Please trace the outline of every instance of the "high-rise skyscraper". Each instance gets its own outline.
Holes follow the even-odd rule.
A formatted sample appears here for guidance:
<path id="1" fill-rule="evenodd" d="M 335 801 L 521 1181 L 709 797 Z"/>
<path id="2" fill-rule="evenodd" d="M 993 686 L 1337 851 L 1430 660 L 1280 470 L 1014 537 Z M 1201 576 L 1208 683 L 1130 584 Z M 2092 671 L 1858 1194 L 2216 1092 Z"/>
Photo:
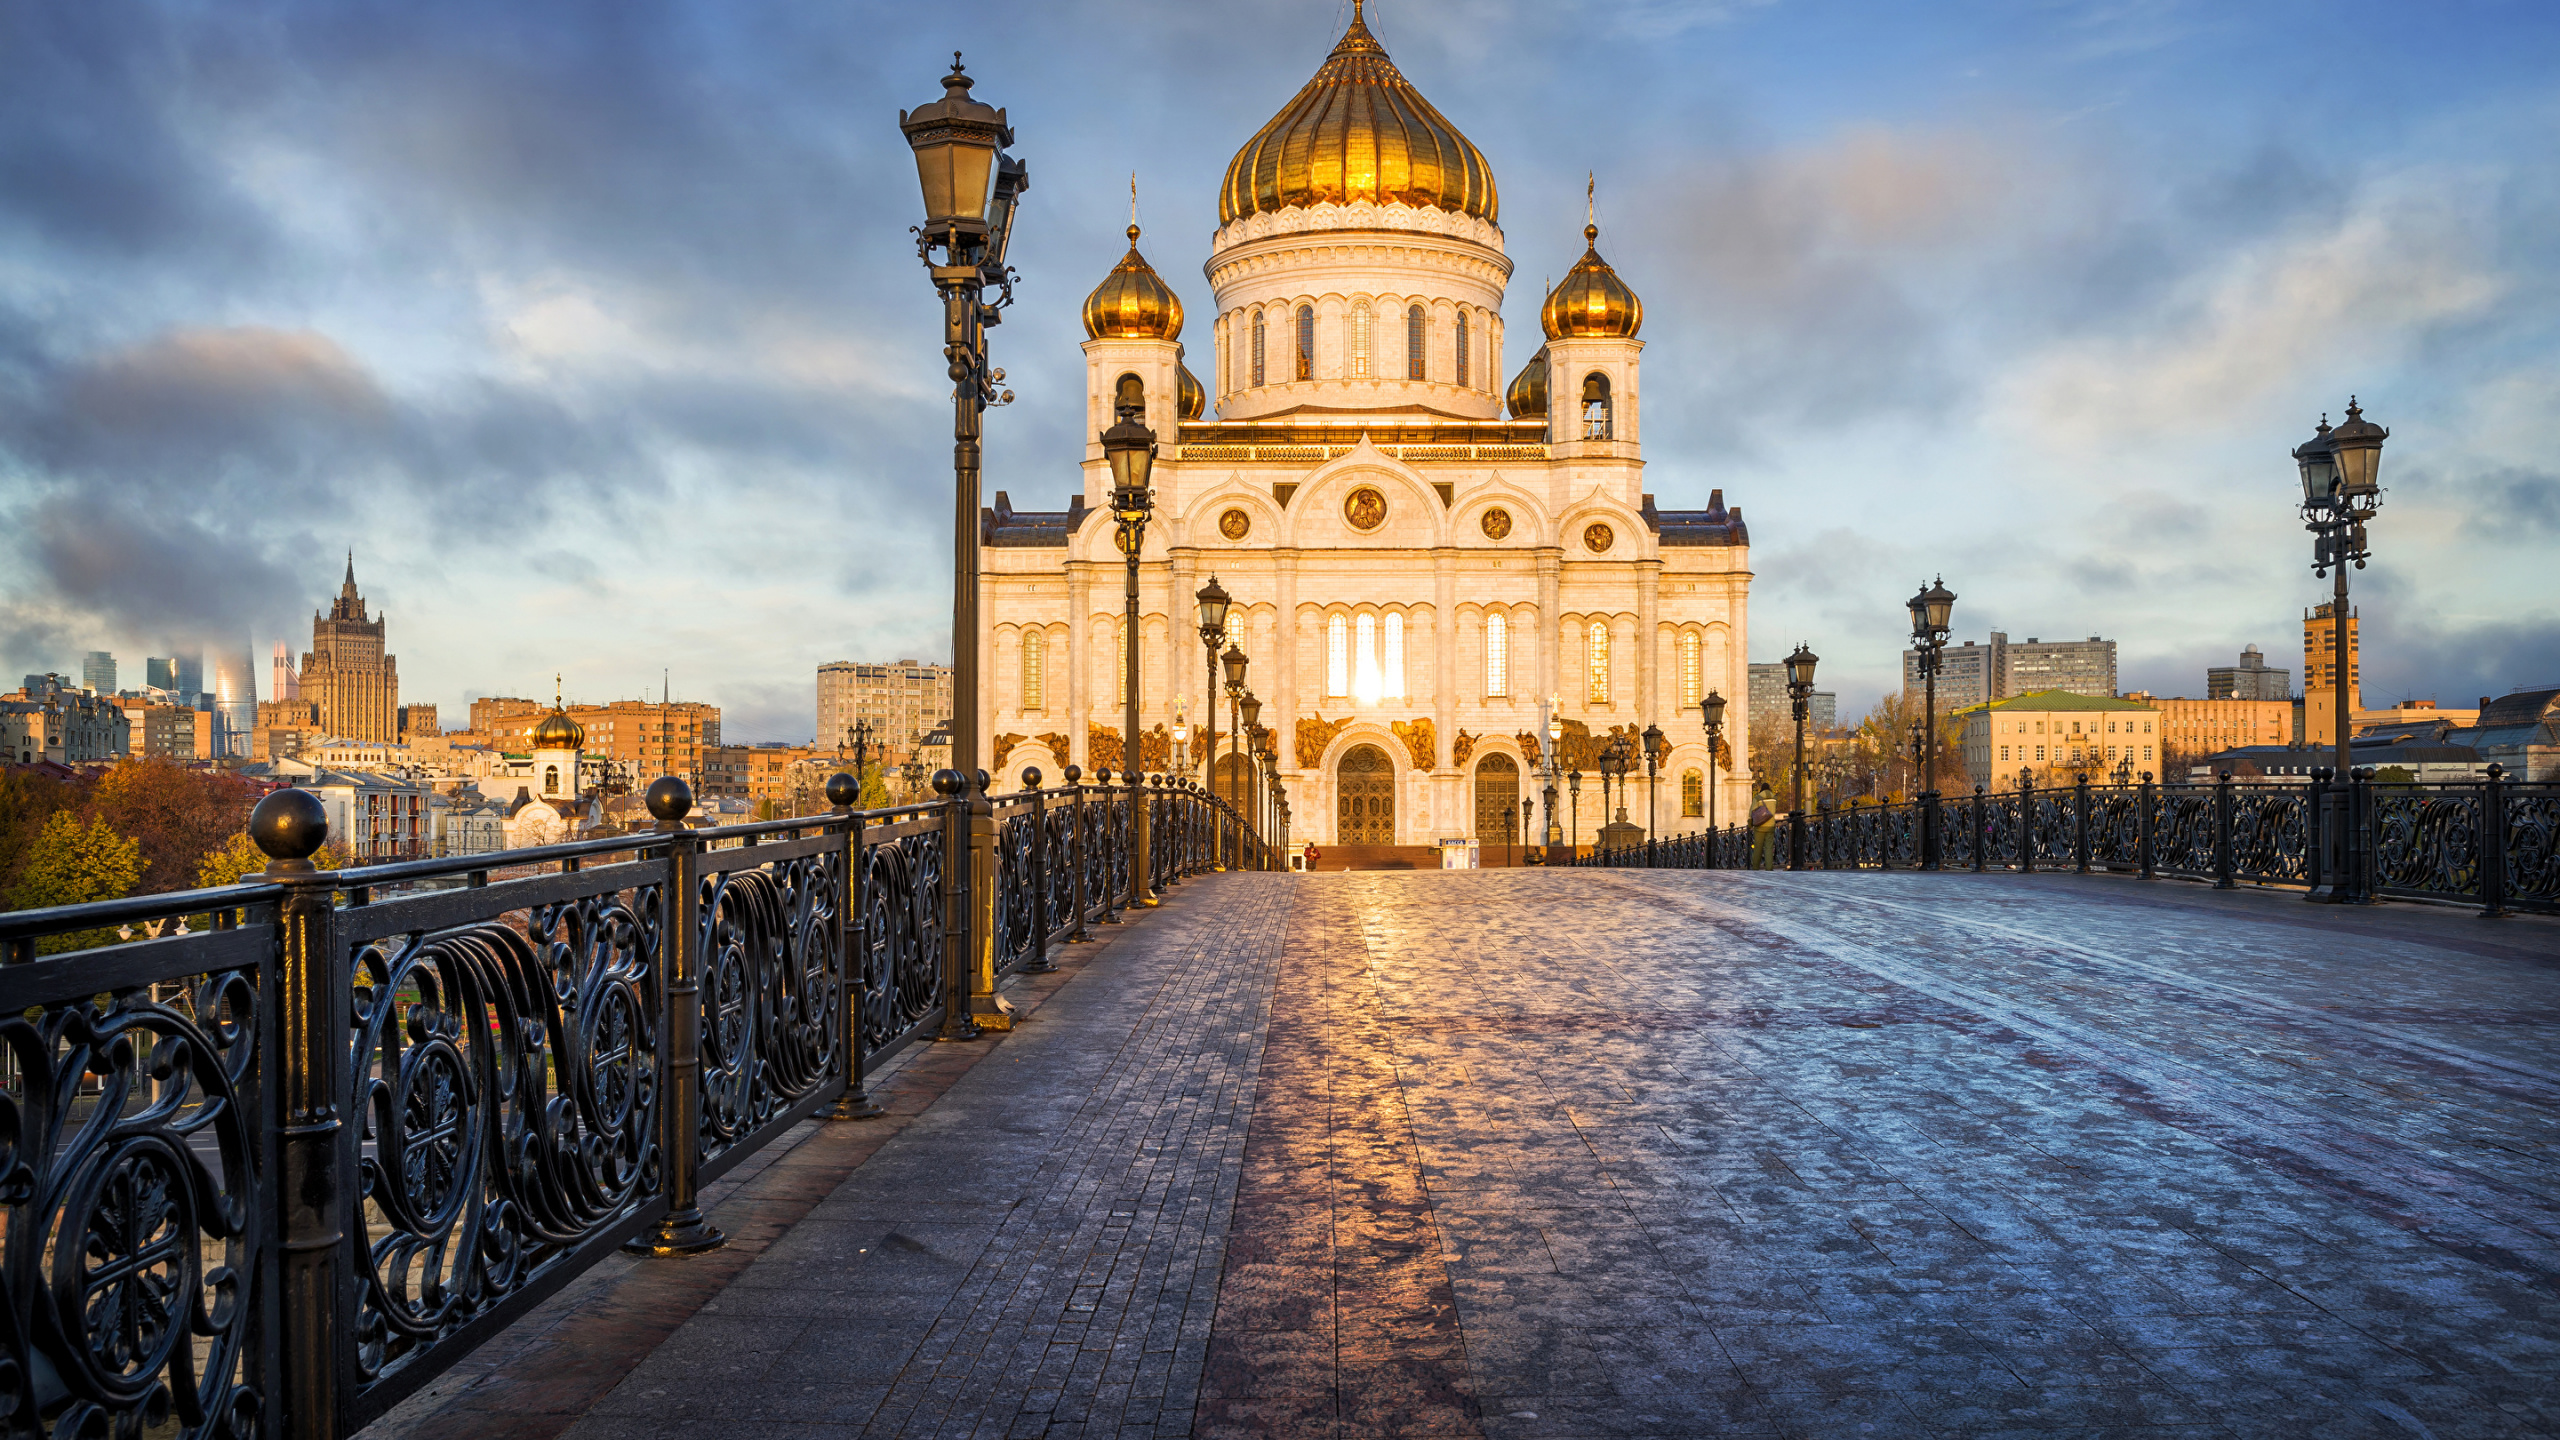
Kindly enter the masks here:
<path id="1" fill-rule="evenodd" d="M 213 754 L 218 757 L 248 758 L 251 746 L 251 734 L 257 723 L 257 695 L 252 652 L 245 641 L 236 645 L 222 644 L 208 651 L 213 668 Z"/>
<path id="2" fill-rule="evenodd" d="M 201 649 L 190 652 L 183 651 L 174 659 L 176 686 L 182 705 L 192 708 L 203 709 L 209 703 L 204 697 L 204 667 Z"/>
<path id="3" fill-rule="evenodd" d="M 117 689 L 117 663 L 112 653 L 104 651 L 92 651 L 85 654 L 83 668 L 83 686 L 102 695 L 114 695 Z"/>
<path id="4" fill-rule="evenodd" d="M 2304 680 L 2303 735 L 2312 744 L 2334 743 L 2340 694 L 2339 665 L 2334 602 L 2325 602 L 2305 612 L 2303 624 Z M 2361 708 L 2359 618 L 2351 607 L 2346 618 L 2346 645 L 2343 659 L 2345 702 L 2352 723 L 2353 713 Z"/>
<path id="5" fill-rule="evenodd" d="M 280 701 L 299 699 L 299 682 L 289 642 L 277 641 L 273 648 L 270 699 Z"/>
<path id="6" fill-rule="evenodd" d="M 177 660 L 172 657 L 146 657 L 146 687 L 166 691 L 177 690 Z"/>
<path id="7" fill-rule="evenodd" d="M 387 618 L 370 617 L 353 576 L 351 553 L 341 591 L 329 610 L 315 615 L 313 644 L 300 666 L 300 698 L 314 704 L 322 734 L 335 739 L 382 742 L 396 741 L 398 698 L 396 658 L 385 653 Z"/>
<path id="8" fill-rule="evenodd" d="M 911 658 L 885 664 L 840 661 L 820 665 L 817 672 L 816 743 L 825 749 L 849 744 L 857 722 L 869 721 L 874 755 L 890 766 L 910 763 L 919 737 L 947 723 L 952 713 L 953 673 L 950 666 L 927 664 Z"/>
<path id="9" fill-rule="evenodd" d="M 2207 668 L 2207 699 L 2224 700 L 2282 701 L 2291 699 L 2289 670 L 2266 667 L 2260 648 L 2253 644 L 2244 649 L 2236 666 Z"/>

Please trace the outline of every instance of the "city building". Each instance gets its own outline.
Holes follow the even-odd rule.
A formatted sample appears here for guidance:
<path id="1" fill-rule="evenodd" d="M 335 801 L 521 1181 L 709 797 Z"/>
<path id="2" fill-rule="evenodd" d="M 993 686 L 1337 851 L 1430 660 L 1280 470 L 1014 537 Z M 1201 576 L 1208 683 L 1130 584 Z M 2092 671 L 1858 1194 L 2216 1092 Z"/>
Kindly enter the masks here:
<path id="1" fill-rule="evenodd" d="M 206 708 L 209 703 L 204 683 L 204 668 L 201 650 L 190 653 L 183 653 L 173 659 L 175 688 L 181 698 L 180 703 L 200 709 Z"/>
<path id="2" fill-rule="evenodd" d="M 250 735 L 250 759 L 263 762 L 294 758 L 322 736 L 315 708 L 308 700 L 278 699 L 258 703 L 256 724 Z"/>
<path id="3" fill-rule="evenodd" d="M 333 738 L 388 741 L 397 738 L 398 692 L 396 658 L 386 653 L 387 617 L 371 617 L 356 584 L 350 555 L 341 592 L 328 611 L 314 615 L 312 650 L 306 652 L 299 670 L 299 696 L 314 705 L 320 730 Z"/>
<path id="4" fill-rule="evenodd" d="M 659 776 L 673 775 L 695 784 L 708 751 L 721 745 L 721 709 L 701 702 L 658 702 L 619 700 L 602 705 L 566 706 L 566 714 L 582 728 L 586 752 L 602 756 L 639 778 L 641 788 Z"/>
<path id="5" fill-rule="evenodd" d="M 1969 784 L 1991 787 L 2015 787 L 2022 773 L 2031 773 L 2039 786 L 2071 783 L 2076 774 L 2087 773 L 2095 784 L 2127 763 L 2134 772 L 2159 769 L 2159 716 L 2155 707 L 2137 700 L 2054 690 L 2023 694 L 1968 707 L 1958 713 L 1965 725 L 1961 744 Z"/>
<path id="6" fill-rule="evenodd" d="M 245 760 L 250 755 L 258 708 L 252 653 L 245 641 L 236 647 L 226 644 L 207 652 L 213 668 L 212 711 L 214 718 L 212 756 Z"/>
<path id="7" fill-rule="evenodd" d="M 2252 643 L 2244 648 L 2236 666 L 2209 667 L 2207 671 L 2207 698 L 2211 700 L 2291 701 L 2290 670 L 2266 667 L 2260 648 Z"/>
<path id="8" fill-rule="evenodd" d="M 189 762 L 212 757 L 198 746 L 199 728 L 203 729 L 208 748 L 211 744 L 211 714 L 163 703 L 135 699 L 118 702 L 128 724 L 128 747 L 131 754 Z"/>
<path id="9" fill-rule="evenodd" d="M 130 753 L 130 725 L 117 703 L 69 686 L 31 686 L 0 698 L 0 753 L 9 763 L 28 764 L 47 761 L 68 766 L 108 762 Z"/>
<path id="10" fill-rule="evenodd" d="M 1782 663 L 1754 664 L 1747 666 L 1749 735 L 1755 743 L 1766 743 L 1773 737 L 1792 737 L 1793 711 L 1786 689 L 1785 667 Z M 1839 729 L 1837 692 L 1816 690 L 1807 697 L 1807 731 L 1826 733 Z M 1945 708 L 1943 692 L 1940 707 Z"/>
<path id="11" fill-rule="evenodd" d="M 1937 689 L 1940 710 L 1948 712 L 1975 704 L 2049 689 L 2096 696 L 2115 696 L 2118 676 L 2115 642 L 2093 636 L 2084 641 L 2045 642 L 2036 637 L 2013 643 L 2004 631 L 1991 631 L 1986 642 L 1951 644 L 1945 649 Z M 1924 692 L 1917 648 L 1903 650 L 1903 692 L 1915 704 Z"/>
<path id="12" fill-rule="evenodd" d="M 1936 686 L 1936 700 L 1942 714 L 1990 699 L 2005 698 L 1996 692 L 1998 646 L 2005 649 L 2005 638 L 1994 632 L 1994 646 L 1985 646 L 1969 640 L 1943 648 Z M 1903 652 L 1903 690 L 1906 701 L 1917 704 L 1926 697 L 1927 685 L 1919 667 L 1919 650 L 1906 648 Z"/>
<path id="13" fill-rule="evenodd" d="M 117 664 L 113 653 L 102 651 L 86 652 L 83 663 L 82 678 L 83 687 L 98 695 L 111 696 L 117 694 Z"/>
<path id="14" fill-rule="evenodd" d="M 264 776 L 310 792 L 321 801 L 327 818 L 329 842 L 350 863 L 371 863 L 431 856 L 433 840 L 428 811 L 433 792 L 428 787 L 379 772 L 336 769 L 287 760 L 270 768 Z"/>
<path id="15" fill-rule="evenodd" d="M 177 662 L 174 658 L 146 657 L 146 686 L 157 690 L 175 692 L 178 688 Z"/>
<path id="16" fill-rule="evenodd" d="M 398 708 L 398 734 L 403 741 L 440 734 L 437 706 L 432 703 L 412 702 Z"/>
<path id="17" fill-rule="evenodd" d="M 2515 780 L 2560 781 L 2560 688 L 2545 687 L 2519 691 L 2494 699 L 2484 698 L 2468 739 L 2484 764 L 2492 762 L 2502 765 L 2506 776 Z"/>
<path id="18" fill-rule="evenodd" d="M 2292 743 L 2293 706 L 2289 697 L 2265 699 L 2212 699 L 2162 698 L 2135 691 L 2124 698 L 2153 706 L 2159 712 L 2159 742 L 2162 759 L 2153 772 L 2165 779 L 2201 757 L 2240 747 Z"/>
<path id="19" fill-rule="evenodd" d="M 483 697 L 469 702 L 469 733 L 487 738 L 488 743 L 503 746 L 509 744 L 522 745 L 527 741 L 533 728 L 548 712 L 537 700 L 518 697 Z"/>
<path id="20" fill-rule="evenodd" d="M 299 681 L 290 644 L 279 640 L 272 649 L 270 695 L 272 700 L 287 701 L 299 698 Z"/>
<path id="21" fill-rule="evenodd" d="M 948 724 L 952 714 L 952 668 L 907 658 L 884 664 L 838 661 L 818 667 L 816 743 L 828 746 L 851 743 L 857 723 L 869 721 L 873 755 L 892 765 L 908 763 L 922 735 Z"/>
<path id="22" fill-rule="evenodd" d="M 1421 848 L 1444 836 L 1482 833 L 1488 817 L 1513 814 L 1540 766 L 1549 705 L 1579 749 L 1658 724 L 1671 742 L 1670 776 L 1710 771 L 1697 698 L 1747 693 L 1748 530 L 1718 492 L 1699 510 L 1662 509 L 1644 485 L 1641 300 L 1597 250 L 1598 226 L 1552 212 L 1531 222 L 1559 238 L 1579 227 L 1586 250 L 1541 301 L 1542 342 L 1507 360 L 1502 304 L 1511 273 L 1489 160 L 1407 82 L 1356 9 L 1348 29 L 1306 85 L 1242 145 L 1228 168 L 1207 253 L 1206 381 L 1187 368 L 1183 304 L 1137 246 L 1140 235 L 1084 303 L 1087 410 L 1082 486 L 1059 511 L 1017 511 L 1003 491 L 983 513 L 983 746 L 958 767 L 989 765 L 998 736 L 1016 735 L 1005 769 L 1115 766 L 1133 744 L 1139 765 L 1160 766 L 1178 708 L 1198 717 L 1208 684 L 1194 594 L 1214 575 L 1233 598 L 1227 636 L 1247 654 L 1301 840 Z M 1126 405 L 1157 433 L 1153 513 L 1141 551 L 1138 673 L 1123 676 L 1123 560 L 1107 510 L 1111 475 L 1097 439 Z M 1739 815 L 1750 793 L 1746 751 L 1736 748 L 1719 809 Z M 1126 692 L 1137 694 L 1142 736 L 1123 735 Z"/>
<path id="23" fill-rule="evenodd" d="M 2335 744 L 2338 713 L 2340 658 L 2337 651 L 2337 631 L 2333 601 L 2306 611 L 2303 620 L 2304 678 L 2301 737 L 2307 745 Z M 2362 707 L 2358 629 L 2359 621 L 2351 607 L 2346 620 L 2345 682 L 2350 725 Z"/>

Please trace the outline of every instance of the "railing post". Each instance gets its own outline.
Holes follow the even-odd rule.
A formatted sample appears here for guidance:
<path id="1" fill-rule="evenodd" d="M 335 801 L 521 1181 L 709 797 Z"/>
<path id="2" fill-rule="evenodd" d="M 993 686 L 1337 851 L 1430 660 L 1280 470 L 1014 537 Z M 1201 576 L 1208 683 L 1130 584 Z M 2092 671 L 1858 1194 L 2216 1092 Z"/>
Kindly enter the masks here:
<path id="1" fill-rule="evenodd" d="M 1021 968 L 1021 973 L 1042 974 L 1054 972 L 1057 967 L 1048 960 L 1048 938 L 1051 922 L 1048 910 L 1049 888 L 1049 861 L 1046 828 L 1046 797 L 1042 789 L 1043 773 L 1035 766 L 1024 768 L 1022 780 L 1032 799 L 1032 875 L 1033 951 L 1031 957 Z"/>
<path id="2" fill-rule="evenodd" d="M 2306 900 L 2314 903 L 2334 900 L 2333 886 L 2337 863 L 2330 848 L 2336 836 L 2330 813 L 2331 801 L 2329 794 L 2331 771 L 2326 767 L 2313 767 L 2310 772 L 2310 784 L 2306 792 L 2306 855 L 2305 860 Z"/>
<path id="3" fill-rule="evenodd" d="M 1088 810 L 1081 766 L 1069 763 L 1064 771 L 1071 798 L 1070 820 L 1073 911 L 1072 925 L 1065 938 L 1068 943 L 1089 943 L 1092 938 L 1087 928 L 1089 898 L 1086 888 L 1089 839 L 1086 830 Z"/>
<path id="4" fill-rule="evenodd" d="M 2492 762 L 2486 769 L 2482 791 L 2479 856 L 2484 918 L 2501 918 L 2509 913 L 2504 904 L 2507 856 L 2506 797 L 2502 765 Z"/>
<path id="5" fill-rule="evenodd" d="M 1973 788 L 1973 810 L 1971 840 L 1972 868 L 1976 873 L 1982 873 L 1986 868 L 1987 829 L 1985 804 L 1986 796 L 1986 786 L 1977 783 Z"/>
<path id="6" fill-rule="evenodd" d="M 2145 879 L 2156 878 L 2156 857 L 2155 846 L 2157 794 L 2149 772 L 2145 772 L 2138 791 L 2138 859 L 2140 876 Z"/>
<path id="7" fill-rule="evenodd" d="M 2075 776 L 2075 848 L 2074 853 L 2077 873 L 2086 874 L 2090 872 L 2092 850 L 2090 832 L 2091 794 L 2088 776 L 2085 772 Z"/>
<path id="8" fill-rule="evenodd" d="M 1921 796 L 1920 831 L 1920 842 L 1917 868 L 1930 871 L 1942 869 L 1940 812 L 1941 800 L 1939 792 L 1930 789 Z"/>
<path id="9" fill-rule="evenodd" d="M 946 768 L 933 774 L 933 788 L 944 800 L 945 909 L 944 914 L 944 1019 L 934 1038 L 938 1043 L 978 1040 L 982 1033 L 970 1008 L 971 973 L 978 927 L 971 893 L 968 779 L 961 771 Z"/>
<path id="10" fill-rule="evenodd" d="M 864 1082 L 868 1058 L 862 1028 L 862 975 L 868 948 L 864 864 L 862 837 L 865 820 L 858 808 L 859 782 L 842 773 L 828 780 L 827 793 L 843 823 L 845 867 L 842 935 L 846 1081 L 843 1095 L 822 1117 L 835 1122 L 877 1118 L 887 1112 L 867 1094 Z"/>
<path id="11" fill-rule="evenodd" d="M 2215 877 L 2213 889 L 2230 889 L 2236 887 L 2233 838 L 2234 800 L 2232 772 L 2225 770 L 2220 773 L 2216 788 L 2214 818 L 2215 837 L 2214 854 Z"/>
<path id="12" fill-rule="evenodd" d="M 2019 788 L 2018 867 L 2021 874 L 2033 873 L 2035 854 L 2035 823 L 2034 790 L 2031 773 L 2022 771 Z"/>
<path id="13" fill-rule="evenodd" d="M 650 786 L 645 799 L 667 844 L 660 958 L 664 1001 L 660 1142 L 668 1212 L 654 1227 L 630 1239 L 623 1248 L 634 1253 L 669 1257 L 699 1253 L 725 1244 L 725 1236 L 700 1212 L 698 1198 L 701 1006 L 699 964 L 700 840 L 682 824 L 694 802 L 689 786 L 677 777 L 662 777 Z"/>
<path id="14" fill-rule="evenodd" d="M 270 860 L 263 877 L 287 887 L 277 911 L 276 948 L 262 985 L 264 1010 L 273 1018 L 272 1085 L 265 1100 L 275 1171 L 269 1196 L 276 1248 L 277 1340 L 265 1381 L 279 1435 L 298 1440 L 335 1440 L 345 1400 L 342 1342 L 352 1344 L 355 1278 L 347 1273 L 348 1238 L 355 1208 L 356 1135 L 347 1070 L 352 988 L 338 966 L 333 885 L 308 859 L 327 839 L 326 810 L 311 792 L 289 788 L 262 798 L 251 817 L 250 834 Z"/>

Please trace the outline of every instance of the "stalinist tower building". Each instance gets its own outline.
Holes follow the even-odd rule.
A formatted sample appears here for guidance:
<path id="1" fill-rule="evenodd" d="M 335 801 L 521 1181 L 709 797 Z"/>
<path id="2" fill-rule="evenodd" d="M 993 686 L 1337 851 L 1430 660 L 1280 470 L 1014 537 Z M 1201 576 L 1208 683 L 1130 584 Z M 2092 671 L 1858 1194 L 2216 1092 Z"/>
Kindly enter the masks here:
<path id="1" fill-rule="evenodd" d="M 335 739 L 388 742 L 398 739 L 398 690 L 395 658 L 385 653 L 387 618 L 370 616 L 355 583 L 350 556 L 341 592 L 327 612 L 315 614 L 312 650 L 304 654 L 299 681 L 299 698 L 314 707 L 321 734 Z"/>
<path id="2" fill-rule="evenodd" d="M 1204 264 L 1213 313 L 1191 318 L 1129 233 L 1131 248 L 1085 302 L 1088 413 L 1083 473 L 1062 511 L 1018 512 L 1001 492 L 985 518 L 984 656 L 994 768 L 1122 765 L 1123 685 L 1140 689 L 1142 764 L 1165 770 L 1175 725 L 1201 723 L 1208 677 L 1193 595 L 1214 574 L 1235 601 L 1228 625 L 1277 742 L 1296 838 L 1327 846 L 1421 845 L 1469 834 L 1499 846 L 1539 785 L 1547 713 L 1563 722 L 1562 765 L 1584 771 L 1580 835 L 1589 844 L 1600 824 L 1596 745 L 1658 725 L 1672 745 L 1655 812 L 1665 833 L 1698 828 L 1703 786 L 1718 782 L 1718 818 L 1740 819 L 1751 787 L 1739 746 L 1711 763 L 1696 702 L 1712 688 L 1735 702 L 1734 738 L 1747 700 L 1748 537 L 1739 509 L 1661 510 L 1644 484 L 1640 298 L 1603 255 L 1586 215 L 1533 217 L 1539 227 L 1581 227 L 1586 252 L 1539 304 L 1536 342 L 1510 345 L 1501 308 L 1510 278 L 1493 164 L 1399 72 L 1356 8 L 1351 26 L 1309 82 L 1235 153 Z M 1123 564 L 1107 509 L 1110 476 L 1098 442 L 1132 376 L 1161 444 L 1142 562 L 1140 673 L 1126 675 L 1121 645 Z M 1205 351 L 1191 367 L 1185 321 Z M 1644 821 L 1641 761 L 1632 818 Z"/>

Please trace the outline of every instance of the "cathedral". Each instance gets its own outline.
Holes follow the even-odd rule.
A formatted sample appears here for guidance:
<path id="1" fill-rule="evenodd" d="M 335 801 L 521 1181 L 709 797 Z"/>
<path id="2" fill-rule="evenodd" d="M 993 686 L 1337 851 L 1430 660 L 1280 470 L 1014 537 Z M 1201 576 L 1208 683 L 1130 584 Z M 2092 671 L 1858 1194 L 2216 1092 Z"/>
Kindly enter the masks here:
<path id="1" fill-rule="evenodd" d="M 1655 811 L 1663 834 L 1700 828 L 1706 785 L 1727 822 L 1745 813 L 1751 784 L 1738 738 L 1747 693 L 1748 536 L 1739 509 L 1661 510 L 1643 486 L 1640 298 L 1603 257 L 1586 215 L 1584 255 L 1541 301 L 1541 342 L 1508 373 L 1502 303 L 1510 273 L 1490 162 L 1400 74 L 1356 7 L 1350 27 L 1313 77 L 1229 163 L 1204 269 L 1214 303 L 1201 379 L 1187 363 L 1185 310 L 1129 234 L 1129 251 L 1084 302 L 1089 435 L 1080 490 L 1063 511 L 1017 512 L 1002 492 L 983 515 L 982 650 L 993 767 L 1009 779 L 1025 765 L 1122 768 L 1124 687 L 1139 687 L 1138 762 L 1162 772 L 1210 693 L 1194 595 L 1213 575 L 1235 600 L 1226 623 L 1275 738 L 1296 841 L 1326 846 L 1420 846 L 1470 836 L 1496 846 L 1519 832 L 1521 800 L 1537 793 L 1554 717 L 1559 767 L 1584 773 L 1578 839 L 1590 844 L 1601 822 L 1596 753 L 1611 737 L 1659 726 L 1671 745 Z M 1133 389 L 1160 441 L 1141 565 L 1139 674 L 1124 664 L 1123 561 L 1108 510 L 1110 475 L 1097 438 Z M 1722 752 L 1711 760 L 1697 702 L 1711 689 L 1736 702 Z M 1219 701 L 1222 791 L 1229 707 Z M 1641 757 L 1631 819 L 1644 821 Z"/>

